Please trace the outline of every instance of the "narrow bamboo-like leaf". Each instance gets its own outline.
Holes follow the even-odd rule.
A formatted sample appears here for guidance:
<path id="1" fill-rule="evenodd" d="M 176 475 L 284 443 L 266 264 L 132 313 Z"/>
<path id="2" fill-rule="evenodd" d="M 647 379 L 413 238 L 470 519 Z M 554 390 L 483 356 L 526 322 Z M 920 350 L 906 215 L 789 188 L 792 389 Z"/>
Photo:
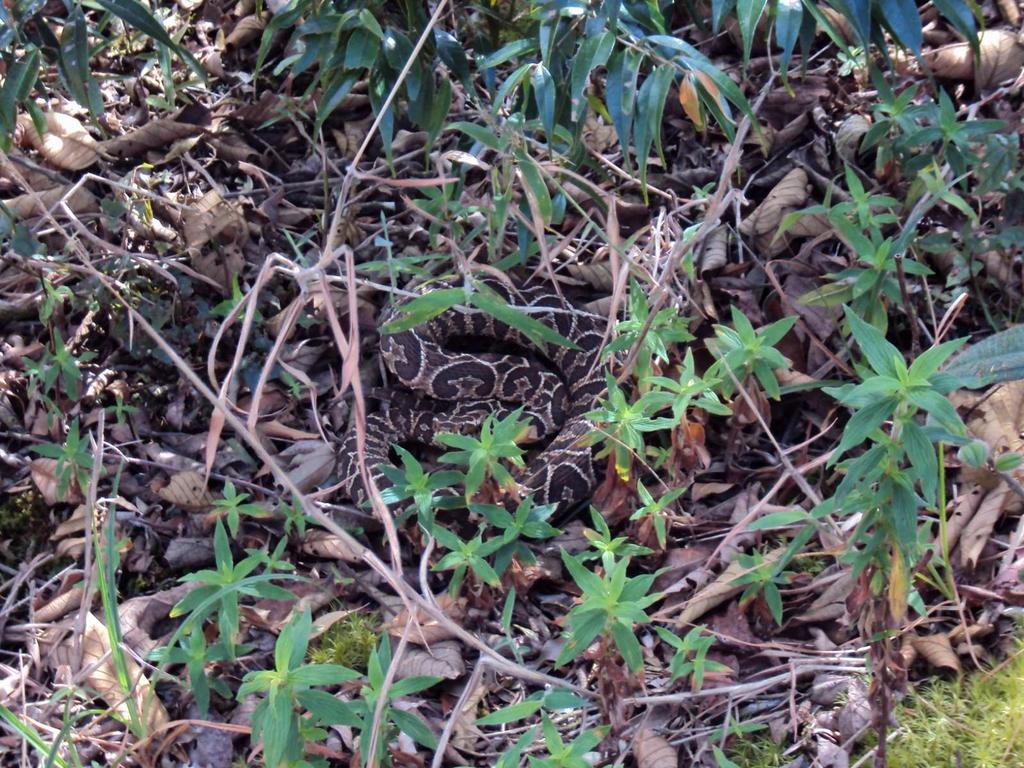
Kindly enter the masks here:
<path id="1" fill-rule="evenodd" d="M 467 57 L 464 49 L 454 36 L 443 30 L 435 28 L 434 33 L 438 54 L 445 66 L 465 85 L 470 84 L 470 75 Z"/>
<path id="2" fill-rule="evenodd" d="M 512 307 L 500 296 L 485 286 L 479 286 L 477 291 L 472 294 L 470 300 L 472 305 L 504 323 L 522 332 L 536 344 L 542 347 L 547 343 L 563 346 L 573 349 L 579 349 L 579 347 L 550 327 L 530 316 L 520 312 Z"/>
<path id="3" fill-rule="evenodd" d="M 499 139 L 488 127 L 471 123 L 459 121 L 448 125 L 446 130 L 456 130 L 465 134 L 475 141 L 480 143 L 489 148 L 495 150 L 500 150 L 502 147 L 502 143 Z"/>
<path id="4" fill-rule="evenodd" d="M 465 291 L 460 288 L 445 288 L 431 291 L 408 302 L 401 307 L 403 316 L 388 323 L 381 329 L 383 333 L 388 334 L 408 330 L 429 320 L 441 314 L 457 304 L 465 300 Z"/>
<path id="5" fill-rule="evenodd" d="M 750 58 L 753 41 L 758 23 L 766 7 L 767 0 L 737 0 L 737 15 L 743 48 L 743 62 L 745 67 Z"/>
<path id="6" fill-rule="evenodd" d="M 169 47 L 205 82 L 206 76 L 202 66 L 189 51 L 175 42 L 166 31 L 162 25 L 147 8 L 135 0 L 94 0 L 98 5 L 123 21 L 126 25 L 136 28 L 157 42 Z"/>
<path id="7" fill-rule="evenodd" d="M 921 56 L 922 34 L 922 22 L 915 0 L 886 0 L 880 4 L 883 17 L 893 35 L 899 43 L 910 50 L 917 56 Z"/>
<path id="8" fill-rule="evenodd" d="M 871 16 L 872 12 L 872 0 L 830 0 L 829 4 L 845 15 L 851 23 L 858 37 L 858 41 L 862 47 L 867 47 L 870 43 L 872 36 Z"/>
<path id="9" fill-rule="evenodd" d="M 669 65 L 663 65 L 656 68 L 646 79 L 640 89 L 637 101 L 637 116 L 635 128 L 635 144 L 640 182 L 645 187 L 649 151 L 653 143 L 657 142 L 659 155 L 661 155 L 661 124 L 667 96 L 675 70 Z"/>
<path id="10" fill-rule="evenodd" d="M 779 0 L 776 10 L 775 31 L 776 42 L 781 50 L 780 59 L 780 70 L 784 83 L 788 81 L 788 66 L 799 35 L 803 17 L 803 5 L 802 0 Z"/>
<path id="11" fill-rule="evenodd" d="M 536 64 L 532 70 L 530 78 L 538 113 L 540 117 L 548 143 L 552 143 L 554 131 L 556 95 L 554 81 L 548 69 L 542 64 Z"/>
<path id="12" fill-rule="evenodd" d="M 609 30 L 601 34 L 586 38 L 581 44 L 577 53 L 574 58 L 570 81 L 570 119 L 575 122 L 581 117 L 585 103 L 584 95 L 591 72 L 596 68 L 606 64 L 612 52 L 616 37 Z"/>
<path id="13" fill-rule="evenodd" d="M 539 167 L 531 157 L 521 150 L 517 150 L 516 155 L 519 170 L 523 181 L 536 204 L 544 224 L 550 224 L 553 210 L 550 194 L 542 176 Z"/>
<path id="14" fill-rule="evenodd" d="M 482 70 L 493 68 L 512 60 L 527 53 L 536 51 L 536 41 L 524 38 L 508 43 L 497 51 L 486 57 L 478 63 L 478 68 Z"/>
<path id="15" fill-rule="evenodd" d="M 608 66 L 606 97 L 606 105 L 621 146 L 623 150 L 624 159 L 629 157 L 625 150 L 630 144 L 634 119 L 634 106 L 639 69 L 643 56 L 637 52 L 624 48 L 613 55 Z"/>

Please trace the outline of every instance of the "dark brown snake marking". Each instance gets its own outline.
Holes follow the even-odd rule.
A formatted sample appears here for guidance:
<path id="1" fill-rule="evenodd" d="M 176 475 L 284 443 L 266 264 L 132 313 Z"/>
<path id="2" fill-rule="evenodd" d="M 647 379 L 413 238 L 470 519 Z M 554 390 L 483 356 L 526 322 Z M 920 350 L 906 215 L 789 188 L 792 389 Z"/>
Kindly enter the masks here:
<path id="1" fill-rule="evenodd" d="M 366 460 L 379 489 L 392 485 L 378 467 L 390 464 L 389 447 L 392 443 L 415 441 L 430 444 L 438 432 L 472 432 L 489 412 L 501 418 L 522 405 L 539 438 L 554 436 L 549 444 L 515 477 L 523 496 L 532 494 L 535 502 L 566 507 L 588 498 L 596 483 L 591 447 L 579 443 L 593 430 L 586 416 L 605 389 L 603 366 L 598 365 L 604 326 L 600 320 L 568 306 L 546 285 L 524 285 L 511 292 L 502 283 L 488 280 L 487 285 L 512 304 L 536 309 L 529 315 L 578 345 L 578 350 L 551 344 L 540 350 L 542 362 L 520 355 L 491 353 L 469 354 L 445 348 L 454 339 L 481 338 L 514 345 L 530 352 L 539 349 L 514 328 L 480 312 L 447 312 L 413 329 L 381 337 L 381 354 L 387 366 L 411 393 L 399 393 L 385 411 L 367 416 Z M 367 497 L 358 469 L 355 432 L 346 435 L 339 462 L 342 494 L 361 503 Z M 381 326 L 401 313 L 400 304 L 387 306 L 381 318 Z"/>

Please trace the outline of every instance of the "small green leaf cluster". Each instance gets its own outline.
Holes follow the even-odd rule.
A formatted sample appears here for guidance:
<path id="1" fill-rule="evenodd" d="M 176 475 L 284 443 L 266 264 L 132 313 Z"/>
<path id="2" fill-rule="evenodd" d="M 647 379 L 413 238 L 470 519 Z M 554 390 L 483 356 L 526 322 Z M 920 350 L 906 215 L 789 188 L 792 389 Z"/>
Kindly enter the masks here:
<path id="1" fill-rule="evenodd" d="M 669 669 L 673 682 L 680 679 L 690 679 L 692 690 L 699 691 L 703 686 L 705 672 L 725 672 L 729 669 L 726 665 L 707 659 L 707 654 L 715 640 L 714 636 L 708 633 L 704 625 L 693 626 L 683 637 L 662 627 L 656 627 L 655 629 L 660 638 L 675 650 Z"/>
<path id="2" fill-rule="evenodd" d="M 813 512 L 817 515 L 838 512 L 847 515 L 859 513 L 861 517 L 846 555 L 858 573 L 872 563 L 880 587 L 887 576 L 891 598 L 905 600 L 909 570 L 921 552 L 917 510 L 937 507 L 940 501 L 940 470 L 937 443 L 966 444 L 966 429 L 947 395 L 961 380 L 938 369 L 961 346 L 962 340 L 943 343 L 930 348 L 908 366 L 900 352 L 879 331 L 847 308 L 845 314 L 854 338 L 865 357 L 866 364 L 856 366 L 860 382 L 824 390 L 853 411 L 839 443 L 829 459 L 829 465 L 838 465 L 844 476 L 832 495 Z M 866 449 L 856 457 L 843 460 L 846 453 L 866 443 Z M 928 416 L 926 424 L 918 420 L 921 414 Z"/>
<path id="3" fill-rule="evenodd" d="M 722 325 L 714 325 L 717 343 L 708 345 L 718 358 L 708 371 L 708 378 L 721 380 L 720 388 L 724 396 L 731 397 L 735 390 L 734 376 L 741 385 L 752 375 L 760 384 L 766 395 L 774 399 L 781 398 L 780 388 L 773 370 L 788 366 L 788 361 L 775 347 L 795 324 L 796 316 L 785 317 L 755 331 L 749 320 L 735 305 L 731 309 L 732 328 Z"/>
<path id="4" fill-rule="evenodd" d="M 79 490 L 84 491 L 89 485 L 90 473 L 93 468 L 93 456 L 88 442 L 80 435 L 78 418 L 74 418 L 70 423 L 63 446 L 47 443 L 32 447 L 32 451 L 42 456 L 56 460 L 55 475 L 58 482 L 57 498 L 66 498 L 66 494 L 73 480 Z"/>
<path id="5" fill-rule="evenodd" d="M 486 416 L 481 426 L 479 437 L 459 434 L 444 433 L 437 435 L 437 441 L 455 450 L 444 453 L 439 459 L 468 467 L 463 478 L 466 499 L 471 501 L 487 479 L 493 480 L 499 488 L 509 493 L 515 493 L 516 483 L 505 463 L 521 470 L 525 466 L 523 449 L 519 447 L 518 441 L 529 428 L 529 422 L 521 418 L 522 412 L 521 408 L 500 419 L 492 415 Z"/>

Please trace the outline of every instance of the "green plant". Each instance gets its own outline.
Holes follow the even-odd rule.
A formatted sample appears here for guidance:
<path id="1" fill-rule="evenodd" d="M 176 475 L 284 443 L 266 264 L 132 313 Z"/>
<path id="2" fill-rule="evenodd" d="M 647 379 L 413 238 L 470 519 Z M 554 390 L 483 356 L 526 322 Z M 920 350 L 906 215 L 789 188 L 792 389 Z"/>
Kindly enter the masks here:
<path id="1" fill-rule="evenodd" d="M 360 698 L 351 703 L 351 709 L 358 719 L 352 724 L 361 731 L 360 742 L 361 765 L 366 766 L 371 762 L 370 746 L 367 742 L 378 710 L 381 726 L 375 754 L 371 756 L 375 765 L 389 764 L 387 746 L 399 730 L 427 749 L 437 749 L 437 740 L 430 728 L 416 715 L 392 705 L 395 700 L 421 691 L 436 685 L 442 678 L 434 676 L 412 676 L 396 681 L 385 691 L 384 686 L 385 678 L 392 661 L 389 636 L 385 634 L 369 659 L 366 682 L 360 690 Z"/>
<path id="2" fill-rule="evenodd" d="M 500 584 L 500 578 L 498 574 L 486 560 L 508 542 L 505 537 L 484 539 L 484 527 L 481 527 L 472 539 L 464 541 L 442 525 L 432 524 L 427 528 L 430 534 L 448 551 L 432 569 L 436 571 L 452 570 L 453 574 L 449 586 L 449 592 L 453 595 L 457 594 L 467 571 L 471 571 L 478 579 L 489 586 L 496 587 Z"/>
<path id="3" fill-rule="evenodd" d="M 753 374 L 769 398 L 778 399 L 782 395 L 773 369 L 786 367 L 788 363 L 785 357 L 774 348 L 791 329 L 796 320 L 794 316 L 785 317 L 757 330 L 737 307 L 731 306 L 732 328 L 718 324 L 714 326 L 717 342 L 707 344 L 717 359 L 708 371 L 708 377 L 720 379 L 722 392 L 727 397 L 731 397 L 736 388 L 730 372 L 741 385 Z"/>
<path id="4" fill-rule="evenodd" d="M 783 605 L 779 587 L 786 585 L 791 581 L 793 574 L 782 570 L 786 562 L 785 558 L 770 559 L 760 552 L 756 551 L 750 554 L 742 554 L 737 557 L 737 562 L 743 570 L 742 574 L 733 580 L 733 584 L 746 586 L 740 598 L 741 606 L 749 603 L 759 597 L 764 601 L 777 625 L 782 625 Z"/>
<path id="5" fill-rule="evenodd" d="M 322 726 L 339 724 L 350 725 L 362 724 L 354 704 L 342 701 L 323 691 L 316 690 L 315 686 L 340 685 L 360 677 L 358 672 L 337 664 L 303 664 L 313 623 L 307 608 L 283 628 L 275 644 L 274 669 L 254 671 L 247 673 L 238 691 L 239 700 L 248 695 L 265 694 L 252 713 L 252 742 L 262 739 L 264 760 L 268 768 L 295 764 L 303 757 L 304 742 L 322 740 L 327 734 Z"/>
<path id="6" fill-rule="evenodd" d="M 664 401 L 653 392 L 645 393 L 631 402 L 609 373 L 607 377 L 607 396 L 594 411 L 588 412 L 587 417 L 598 427 L 593 438 L 605 444 L 596 454 L 597 459 L 613 455 L 615 471 L 621 480 L 628 481 L 631 475 L 634 456 L 643 456 L 645 452 L 645 441 L 644 434 L 673 426 L 672 419 L 655 418 L 655 414 L 664 407 Z"/>
<path id="7" fill-rule="evenodd" d="M 633 372 L 642 393 L 648 389 L 653 375 L 660 372 L 660 366 L 669 362 L 669 349 L 671 345 L 691 341 L 694 337 L 689 331 L 689 319 L 681 315 L 672 307 L 663 308 L 651 319 L 646 295 L 636 280 L 631 278 L 629 294 L 628 319 L 619 321 L 616 325 L 617 336 L 604 349 L 605 359 L 610 359 L 615 355 L 638 346 Z"/>
<path id="8" fill-rule="evenodd" d="M 258 567 L 268 565 L 266 553 L 250 550 L 247 556 L 235 564 L 227 532 L 222 521 L 217 519 L 214 540 L 215 570 L 205 569 L 183 576 L 180 581 L 200 584 L 171 608 L 170 617 L 187 616 L 167 644 L 173 646 L 216 611 L 219 639 L 232 659 L 238 652 L 237 637 L 239 633 L 239 598 L 244 596 L 278 600 L 294 600 L 293 593 L 269 582 L 273 579 L 298 578 L 288 574 L 275 573 L 273 567 L 260 574 L 253 573 Z M 278 563 L 287 541 L 282 539 L 269 563 Z"/>
<path id="9" fill-rule="evenodd" d="M 155 651 L 153 655 L 156 661 L 162 664 L 184 664 L 188 676 L 189 688 L 193 696 L 200 716 L 206 717 L 209 707 L 211 688 L 224 698 L 230 697 L 230 691 L 224 682 L 216 678 L 209 677 L 206 672 L 206 664 L 227 660 L 233 657 L 224 643 L 219 641 L 211 646 L 207 642 L 204 632 L 200 624 L 195 624 L 187 637 L 182 637 L 177 646 L 166 646 Z"/>
<path id="10" fill-rule="evenodd" d="M 0 150 L 9 151 L 20 107 L 26 110 L 40 133 L 45 132 L 46 120 L 32 96 L 46 96 L 48 83 L 58 80 L 68 95 L 96 116 L 103 114 L 103 102 L 91 62 L 94 52 L 110 45 L 121 25 L 127 30 L 136 29 L 151 39 L 157 47 L 169 82 L 170 52 L 176 53 L 202 80 L 206 77 L 200 63 L 185 49 L 174 41 L 148 8 L 135 0 L 96 0 L 102 12 L 98 21 L 86 15 L 86 6 L 80 3 L 69 3 L 62 18 L 50 19 L 47 5 L 30 2 L 15 2 L 0 8 L 0 57 L 6 76 L 0 88 Z M 52 24 L 59 24 L 60 38 L 54 35 Z M 54 69 L 57 77 L 49 77 Z"/>
<path id="11" fill-rule="evenodd" d="M 541 540 L 548 539 L 558 535 L 562 532 L 547 522 L 556 510 L 556 504 L 534 505 L 531 497 L 521 501 L 513 514 L 501 506 L 478 504 L 470 505 L 470 510 L 484 517 L 489 524 L 500 532 L 498 537 L 503 543 L 494 553 L 494 569 L 499 575 L 503 574 L 513 558 L 526 565 L 533 564 L 536 560 L 530 547 L 525 543 L 524 539 Z"/>
<path id="12" fill-rule="evenodd" d="M 79 432 L 79 423 L 77 417 L 70 422 L 63 446 L 47 443 L 32 447 L 32 451 L 42 456 L 56 460 L 55 475 L 58 482 L 57 491 L 57 498 L 64 499 L 73 480 L 79 490 L 83 491 L 89 486 L 90 474 L 93 467 L 93 457 L 87 440 L 83 440 Z"/>
<path id="13" fill-rule="evenodd" d="M 25 368 L 32 383 L 31 390 L 36 391 L 37 383 L 42 385 L 42 394 L 56 396 L 57 392 L 56 386 L 58 378 L 62 381 L 64 390 L 70 398 L 77 400 L 82 376 L 79 367 L 80 363 L 89 361 L 95 357 L 95 353 L 86 350 L 76 357 L 67 347 L 59 330 L 54 329 L 52 335 L 53 352 L 44 348 L 41 360 L 37 363 L 27 358 L 25 362 Z"/>
<path id="14" fill-rule="evenodd" d="M 463 480 L 463 474 L 457 471 L 451 470 L 429 473 L 425 471 L 419 461 L 405 449 L 397 445 L 393 448 L 398 454 L 403 465 L 401 469 L 390 465 L 381 465 L 380 470 L 393 484 L 381 492 L 383 501 L 389 505 L 407 502 L 400 519 L 413 512 L 420 516 L 429 515 L 433 510 L 449 508 L 461 503 L 461 499 L 453 494 L 438 493 L 455 485 Z"/>
<path id="15" fill-rule="evenodd" d="M 886 583 L 893 605 L 899 605 L 908 588 L 908 574 L 920 551 L 916 513 L 921 504 L 932 507 L 938 503 L 939 471 L 935 442 L 964 443 L 965 428 L 957 412 L 946 396 L 960 381 L 938 369 L 963 343 L 961 339 L 929 348 L 907 367 L 902 354 L 876 329 L 846 309 L 846 318 L 868 365 L 856 367 L 862 382 L 823 390 L 854 411 L 828 464 L 835 466 L 848 451 L 868 440 L 870 445 L 862 454 L 839 465 L 845 474 L 831 498 L 822 504 L 828 510 L 862 514 L 846 557 L 853 562 L 857 573 L 873 562 L 879 569 L 874 580 L 877 588 Z M 933 424 L 921 425 L 916 418 L 919 413 L 926 413 Z"/>
<path id="16" fill-rule="evenodd" d="M 576 556 L 580 562 L 587 562 L 594 559 L 609 557 L 614 558 L 625 558 L 652 554 L 652 550 L 646 547 L 632 543 L 628 536 L 622 536 L 614 537 L 606 521 L 599 511 L 591 507 L 591 519 L 594 527 L 583 529 L 584 536 L 588 541 L 592 551 L 585 551 Z"/>
<path id="17" fill-rule="evenodd" d="M 230 480 L 225 483 L 221 498 L 214 500 L 213 505 L 216 515 L 220 518 L 225 519 L 232 537 L 237 537 L 242 515 L 257 518 L 265 518 L 269 516 L 268 512 L 262 505 L 246 501 L 250 495 L 246 493 L 238 493 Z"/>
<path id="18" fill-rule="evenodd" d="M 706 655 L 715 641 L 714 635 L 706 633 L 704 625 L 694 626 L 685 636 L 680 637 L 675 633 L 660 627 L 655 628 L 660 638 L 674 648 L 675 652 L 670 663 L 670 671 L 673 682 L 681 678 L 690 678 L 693 692 L 702 689 L 705 672 L 728 672 L 728 667 L 718 662 L 708 660 Z"/>
<path id="19" fill-rule="evenodd" d="M 673 488 L 656 500 L 643 484 L 638 481 L 637 490 L 641 504 L 640 508 L 630 516 L 630 520 L 642 520 L 646 518 L 650 519 L 660 547 L 665 550 L 667 543 L 667 508 L 685 492 L 687 488 Z"/>
<path id="20" fill-rule="evenodd" d="M 547 752 L 546 756 L 530 756 L 528 760 L 531 768 L 590 768 L 594 763 L 594 756 L 590 754 L 606 735 L 607 728 L 589 729 L 584 730 L 568 744 L 563 740 L 556 727 L 546 713 L 542 713 L 542 730 L 545 748 Z"/>
<path id="21" fill-rule="evenodd" d="M 464 481 L 466 498 L 470 501 L 480 489 L 486 479 L 490 478 L 506 493 L 515 493 L 515 480 L 503 462 L 508 462 L 518 469 L 524 468 L 523 451 L 516 443 L 529 426 L 529 422 L 520 418 L 523 412 L 521 408 L 498 420 L 492 414 L 485 417 L 481 426 L 479 438 L 458 434 L 444 433 L 437 435 L 437 441 L 456 450 L 446 452 L 441 456 L 441 460 L 467 466 Z"/>
<path id="22" fill-rule="evenodd" d="M 634 577 L 627 576 L 630 558 L 617 559 L 606 553 L 602 558 L 603 575 L 588 570 L 581 560 L 562 550 L 562 561 L 581 591 L 580 603 L 570 610 L 566 617 L 566 625 L 569 629 L 567 641 L 555 663 L 562 665 L 582 654 L 592 642 L 600 637 L 614 645 L 632 672 L 642 670 L 643 660 L 641 648 L 634 629 L 635 624 L 647 624 L 650 620 L 644 609 L 661 598 L 660 593 L 648 594 L 657 572 L 649 573 Z"/>

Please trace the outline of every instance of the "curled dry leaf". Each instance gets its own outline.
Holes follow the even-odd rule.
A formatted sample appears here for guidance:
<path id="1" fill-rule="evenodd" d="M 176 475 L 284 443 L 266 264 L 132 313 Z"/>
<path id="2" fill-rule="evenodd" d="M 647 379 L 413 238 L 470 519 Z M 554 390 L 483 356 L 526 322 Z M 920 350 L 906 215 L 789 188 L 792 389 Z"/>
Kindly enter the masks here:
<path id="1" fill-rule="evenodd" d="M 367 136 L 372 120 L 372 116 L 362 120 L 346 121 L 340 129 L 332 129 L 331 134 L 340 153 L 347 159 L 353 159 L 357 150 Z"/>
<path id="2" fill-rule="evenodd" d="M 465 673 L 465 661 L 461 644 L 453 639 L 430 644 L 429 648 L 408 646 L 399 661 L 396 673 L 396 680 L 416 676 L 437 676 L 447 679 L 457 679 Z"/>
<path id="3" fill-rule="evenodd" d="M 84 553 L 85 545 L 85 537 L 79 534 L 87 534 L 88 524 L 86 513 L 86 505 L 82 504 L 77 506 L 70 516 L 56 528 L 52 536 L 52 540 L 57 542 L 55 554 L 61 557 L 66 557 L 77 560 Z"/>
<path id="4" fill-rule="evenodd" d="M 804 612 L 795 617 L 795 621 L 806 623 L 827 621 L 840 618 L 847 612 L 846 599 L 856 586 L 856 582 L 849 570 L 837 574 L 829 574 L 815 579 L 815 581 L 828 581 L 824 589 L 811 589 L 819 595 Z M 812 582 L 812 588 L 816 585 Z"/>
<path id="5" fill-rule="evenodd" d="M 607 125 L 593 110 L 589 110 L 581 134 L 582 139 L 586 146 L 598 154 L 602 154 L 615 145 L 618 141 L 617 135 L 613 126 Z"/>
<path id="6" fill-rule="evenodd" d="M 57 474 L 57 459 L 41 457 L 33 460 L 30 464 L 30 471 L 32 479 L 48 506 L 53 506 L 59 503 L 81 503 L 83 497 L 76 480 L 72 477 L 63 493 L 60 493 L 59 482 Z"/>
<path id="7" fill-rule="evenodd" d="M 157 491 L 161 499 L 189 511 L 205 511 L 211 507 L 214 499 L 206 486 L 206 482 L 202 474 L 196 471 L 184 471 L 171 476 L 167 484 Z"/>
<path id="8" fill-rule="evenodd" d="M 775 235 L 783 219 L 786 215 L 799 209 L 807 202 L 810 190 L 807 173 L 801 167 L 795 167 L 781 179 L 760 204 L 741 223 L 739 229 L 742 234 L 753 239 L 756 247 L 771 254 L 778 252 L 785 247 L 785 241 L 781 238 L 776 240 Z"/>
<path id="9" fill-rule="evenodd" d="M 205 131 L 203 126 L 174 120 L 169 118 L 152 121 L 129 133 L 100 143 L 102 151 L 119 158 L 129 158 L 138 156 L 147 151 L 168 146 L 183 138 L 202 135 Z"/>
<path id="10" fill-rule="evenodd" d="M 702 273 L 715 270 L 725 266 L 728 261 L 729 231 L 726 226 L 719 226 L 710 232 L 705 240 L 698 259 L 698 271 Z"/>
<path id="11" fill-rule="evenodd" d="M 614 284 L 614 278 L 608 261 L 603 261 L 595 263 L 569 263 L 565 269 L 575 278 L 583 281 L 595 289 L 602 291 L 611 291 Z"/>
<path id="12" fill-rule="evenodd" d="M 241 19 L 224 40 L 223 51 L 229 52 L 242 47 L 259 38 L 269 22 L 272 14 L 268 11 L 264 11 L 261 15 L 251 15 Z"/>
<path id="13" fill-rule="evenodd" d="M 837 129 L 834 138 L 837 153 L 846 163 L 853 163 L 857 155 L 860 142 L 871 126 L 871 121 L 869 117 L 858 114 L 853 114 L 844 119 Z"/>
<path id="14" fill-rule="evenodd" d="M 636 759 L 638 768 L 675 768 L 678 764 L 678 754 L 676 749 L 663 737 L 657 734 L 652 729 L 644 728 L 638 733 L 633 744 L 633 752 Z"/>
<path id="15" fill-rule="evenodd" d="M 32 613 L 32 620 L 37 623 L 42 624 L 53 622 L 73 611 L 78 609 L 81 605 L 83 597 L 82 581 L 81 579 L 82 573 L 79 571 L 70 578 L 63 581 L 57 594 L 49 598 L 34 609 Z"/>
<path id="16" fill-rule="evenodd" d="M 333 448 L 321 440 L 306 440 L 294 443 L 281 452 L 280 457 L 283 461 L 283 466 L 287 474 L 300 490 L 305 493 L 325 482 L 334 470 L 336 463 L 336 454 Z"/>
<path id="17" fill-rule="evenodd" d="M 967 414 L 966 424 L 971 434 L 985 442 L 994 457 L 1007 452 L 1024 452 L 1024 380 L 1012 380 L 995 385 L 981 393 L 963 390 L 951 393 L 950 398 L 953 404 Z M 965 481 L 991 485 L 997 480 L 997 476 L 985 468 L 962 467 L 961 474 Z M 1018 480 L 1024 481 L 1024 468 L 1018 468 L 1015 473 Z"/>
<path id="18" fill-rule="evenodd" d="M 948 635 L 944 633 L 938 633 L 933 635 L 921 636 L 916 635 L 912 637 L 911 641 L 917 653 L 928 661 L 932 666 L 953 671 L 958 673 L 962 671 L 962 667 L 959 658 L 953 649 Z"/>
<path id="19" fill-rule="evenodd" d="M 1010 488 L 1005 482 L 1001 482 L 996 488 L 985 491 L 979 503 L 968 520 L 964 524 L 960 538 L 958 551 L 960 563 L 965 567 L 973 569 L 977 564 L 983 549 L 990 539 L 996 524 L 1003 517 L 1012 500 Z"/>
<path id="20" fill-rule="evenodd" d="M 301 551 L 309 555 L 326 559 L 339 560 L 351 563 L 357 563 L 362 561 L 361 553 L 350 545 L 346 540 L 326 531 L 318 530 L 312 530 L 307 533 L 300 547 Z"/>
<path id="21" fill-rule="evenodd" d="M 23 115 L 18 118 L 19 127 L 23 130 L 22 139 L 39 152 L 50 164 L 59 169 L 72 171 L 84 169 L 94 164 L 99 158 L 98 143 L 88 132 L 81 122 L 75 118 L 61 113 L 49 112 L 45 114 L 47 131 L 41 136 L 37 131 L 31 117 Z"/>
<path id="22" fill-rule="evenodd" d="M 966 42 L 949 45 L 924 54 L 924 61 L 938 77 L 963 81 L 973 81 L 976 88 L 980 90 L 994 87 L 1020 76 L 1024 67 L 1024 42 L 1019 34 L 1005 29 L 988 29 L 979 34 L 979 58 L 976 64 L 970 45 Z"/>
<path id="23" fill-rule="evenodd" d="M 47 211 L 54 209 L 57 205 L 63 202 L 74 215 L 99 212 L 99 204 L 94 195 L 82 186 L 76 188 L 72 185 L 64 185 L 33 193 L 27 193 L 3 200 L 2 203 L 20 220 L 42 215 Z"/>
<path id="24" fill-rule="evenodd" d="M 121 651 L 127 671 L 131 690 L 126 691 L 121 688 L 111 649 L 108 630 L 92 613 L 88 613 L 83 634 L 78 639 L 81 649 L 81 670 L 89 670 L 84 679 L 84 687 L 93 691 L 111 707 L 123 721 L 130 721 L 131 713 L 126 697 L 131 696 L 139 713 L 151 732 L 167 724 L 169 717 L 139 665 L 132 656 Z M 62 628 L 50 628 L 40 639 L 40 644 L 51 648 L 54 662 L 79 669 L 75 652 L 77 643 L 72 642 Z"/>

